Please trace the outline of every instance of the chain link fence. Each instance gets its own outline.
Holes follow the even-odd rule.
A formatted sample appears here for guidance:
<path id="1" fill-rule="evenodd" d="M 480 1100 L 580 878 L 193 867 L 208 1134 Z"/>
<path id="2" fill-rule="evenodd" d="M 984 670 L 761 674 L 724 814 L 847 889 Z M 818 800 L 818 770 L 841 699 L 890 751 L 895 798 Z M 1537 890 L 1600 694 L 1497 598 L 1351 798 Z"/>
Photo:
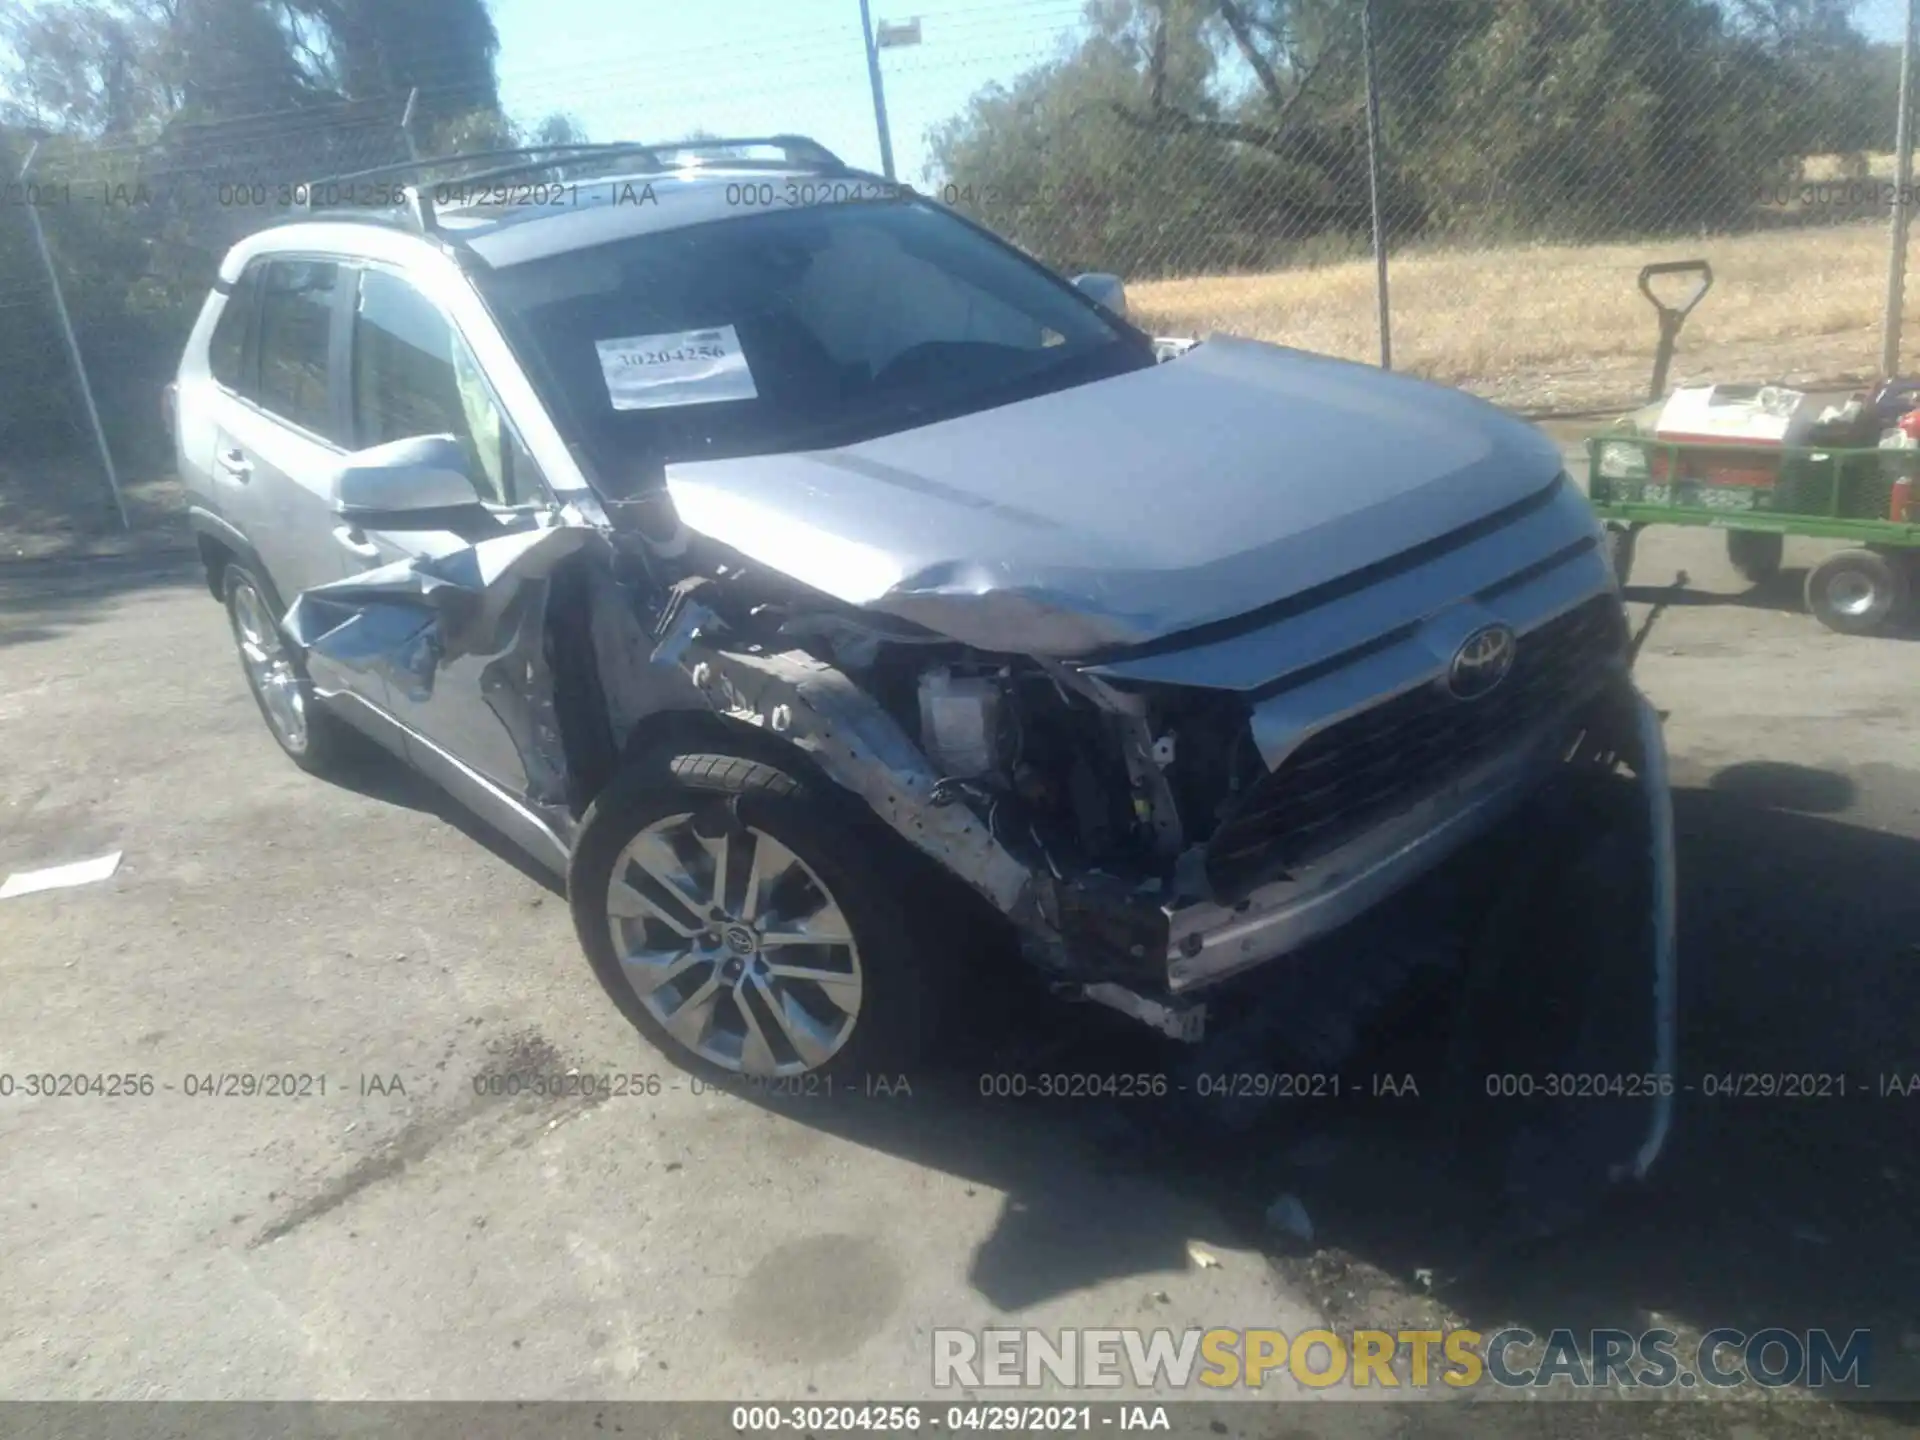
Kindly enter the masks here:
<path id="1" fill-rule="evenodd" d="M 1389 309 L 1395 365 L 1535 413 L 1625 406 L 1645 391 L 1658 326 L 1635 284 L 1643 263 L 1698 257 L 1712 262 L 1716 290 L 1688 324 L 1673 377 L 1847 383 L 1872 377 L 1879 363 L 1899 84 L 1899 48 L 1869 42 L 1844 22 L 1844 7 L 1565 0 L 1479 7 L 1373 0 L 1380 220 L 1390 258 Z M 1158 9 L 973 107 L 938 135 L 950 199 L 1056 264 L 1123 274 L 1134 305 L 1154 327 L 1185 334 L 1222 329 L 1368 361 L 1379 358 L 1361 5 L 1267 7 L 1204 5 L 1197 36 L 1165 23 L 1180 7 Z"/>
<path id="2" fill-rule="evenodd" d="M 91 144 L 64 137 L 0 131 L 0 332 L 0 475 L 6 535 L 95 530 L 124 511 L 98 461 L 96 439 L 71 351 L 78 351 L 117 479 L 164 480 L 171 468 L 171 443 L 164 424 L 163 395 L 222 256 L 236 241 L 293 211 L 298 179 L 406 160 L 409 152 L 396 105 L 329 105 L 294 114 L 248 116 L 208 126 L 178 126 L 159 144 Z M 164 486 L 133 509 L 136 520 L 163 518 L 178 505 L 178 494 Z M 52 265 L 44 264 L 34 237 L 36 220 Z"/>
<path id="3" fill-rule="evenodd" d="M 1898 46 L 1868 42 L 1839 0 L 1371 0 L 1372 67 L 1359 0 L 1097 0 L 1048 47 L 999 56 L 1007 81 L 981 88 L 946 115 L 916 114 L 913 98 L 942 67 L 940 14 L 928 16 L 921 49 L 886 53 L 888 80 L 924 124 L 925 171 L 902 176 L 1062 270 L 1120 274 L 1137 318 L 1159 334 L 1239 333 L 1370 362 L 1380 358 L 1379 296 L 1370 240 L 1377 220 L 1388 257 L 1393 365 L 1537 415 L 1627 408 L 1645 394 L 1657 324 L 1635 281 L 1646 262 L 1706 258 L 1715 288 L 1685 328 L 1670 380 L 1777 380 L 1806 385 L 1865 383 L 1879 370 L 1900 79 Z M 30 133 L 0 128 L 0 308 L 0 457 L 85 452 L 91 443 L 22 206 L 41 216 L 115 456 L 136 476 L 164 463 L 159 397 L 220 255 L 238 237 L 287 213 L 299 181 L 406 159 L 399 98 L 232 116 L 140 146 L 46 136 L 28 182 L 16 181 Z M 824 69 L 800 109 L 867 112 L 864 68 Z M 1014 22 L 1013 6 L 969 13 L 964 30 L 975 42 Z M 460 150 L 487 149 L 508 138 L 484 123 L 438 140 Z M 1369 170 L 1369 68 L 1380 122 Z M 915 151 L 895 105 L 895 148 Z"/>

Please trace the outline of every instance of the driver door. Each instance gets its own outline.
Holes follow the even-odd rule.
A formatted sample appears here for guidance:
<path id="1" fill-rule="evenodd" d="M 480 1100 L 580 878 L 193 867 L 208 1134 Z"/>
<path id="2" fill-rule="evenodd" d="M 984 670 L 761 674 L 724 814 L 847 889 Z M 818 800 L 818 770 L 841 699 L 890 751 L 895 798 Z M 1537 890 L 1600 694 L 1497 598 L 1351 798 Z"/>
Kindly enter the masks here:
<path id="1" fill-rule="evenodd" d="M 455 577 L 486 570 L 486 555 L 520 547 L 522 539 L 552 524 L 552 504 L 545 483 L 459 331 L 439 307 L 399 273 L 367 266 L 354 272 L 357 294 L 351 326 L 350 388 L 355 450 L 425 435 L 450 435 L 460 448 L 476 499 L 497 528 L 491 540 L 446 530 L 392 531 L 342 524 L 335 538 L 365 572 L 412 566 Z M 540 624 L 543 587 L 519 586 L 514 604 L 489 620 L 490 634 L 467 638 L 456 655 L 447 653 L 446 619 L 435 607 L 383 606 L 384 641 L 393 656 L 368 683 L 384 684 L 384 704 L 407 731 L 409 756 L 417 766 L 458 789 L 471 771 L 515 800 L 543 791 L 545 778 L 528 773 L 526 626 Z M 418 629 L 401 636 L 411 619 Z"/>

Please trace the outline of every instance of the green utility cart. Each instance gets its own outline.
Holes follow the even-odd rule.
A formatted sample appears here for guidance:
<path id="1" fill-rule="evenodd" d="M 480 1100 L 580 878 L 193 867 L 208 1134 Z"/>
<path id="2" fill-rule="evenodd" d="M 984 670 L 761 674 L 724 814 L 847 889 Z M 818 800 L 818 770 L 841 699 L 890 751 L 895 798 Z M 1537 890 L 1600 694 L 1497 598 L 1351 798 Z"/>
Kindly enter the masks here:
<path id="1" fill-rule="evenodd" d="M 1758 584 L 1777 572 L 1786 535 L 1842 540 L 1852 547 L 1827 557 L 1807 576 L 1806 599 L 1809 610 L 1830 629 L 1855 635 L 1883 630 L 1905 614 L 1920 583 L 1920 449 L 1804 447 L 1742 444 L 1736 441 L 1671 441 L 1623 429 L 1589 438 L 1590 499 L 1612 533 L 1615 572 L 1625 585 L 1639 529 L 1654 524 L 1703 526 L 1726 530 L 1730 559 L 1747 579 Z"/>

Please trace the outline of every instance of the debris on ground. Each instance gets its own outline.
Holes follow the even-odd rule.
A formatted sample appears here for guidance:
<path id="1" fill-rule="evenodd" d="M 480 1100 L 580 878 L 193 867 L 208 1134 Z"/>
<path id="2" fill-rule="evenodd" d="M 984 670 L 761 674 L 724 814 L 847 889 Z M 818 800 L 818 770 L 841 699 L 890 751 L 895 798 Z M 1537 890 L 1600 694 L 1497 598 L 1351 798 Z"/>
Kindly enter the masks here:
<path id="1" fill-rule="evenodd" d="M 0 900 L 53 889 L 75 887 L 105 880 L 114 874 L 122 857 L 122 852 L 116 850 L 106 855 L 83 861 L 9 874 L 0 888 Z"/>

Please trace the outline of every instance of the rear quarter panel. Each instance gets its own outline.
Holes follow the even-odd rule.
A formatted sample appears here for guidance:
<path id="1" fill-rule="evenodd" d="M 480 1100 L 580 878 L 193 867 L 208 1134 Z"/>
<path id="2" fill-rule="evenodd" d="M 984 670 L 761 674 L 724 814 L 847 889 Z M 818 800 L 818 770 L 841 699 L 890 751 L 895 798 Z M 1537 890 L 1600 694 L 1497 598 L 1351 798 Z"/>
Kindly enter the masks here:
<path id="1" fill-rule="evenodd" d="M 227 302 L 227 296 L 217 289 L 209 292 L 187 342 L 176 376 L 177 391 L 174 442 L 177 475 L 191 504 L 222 514 L 213 476 L 213 459 L 224 392 L 215 384 L 208 367 L 209 340 Z"/>

